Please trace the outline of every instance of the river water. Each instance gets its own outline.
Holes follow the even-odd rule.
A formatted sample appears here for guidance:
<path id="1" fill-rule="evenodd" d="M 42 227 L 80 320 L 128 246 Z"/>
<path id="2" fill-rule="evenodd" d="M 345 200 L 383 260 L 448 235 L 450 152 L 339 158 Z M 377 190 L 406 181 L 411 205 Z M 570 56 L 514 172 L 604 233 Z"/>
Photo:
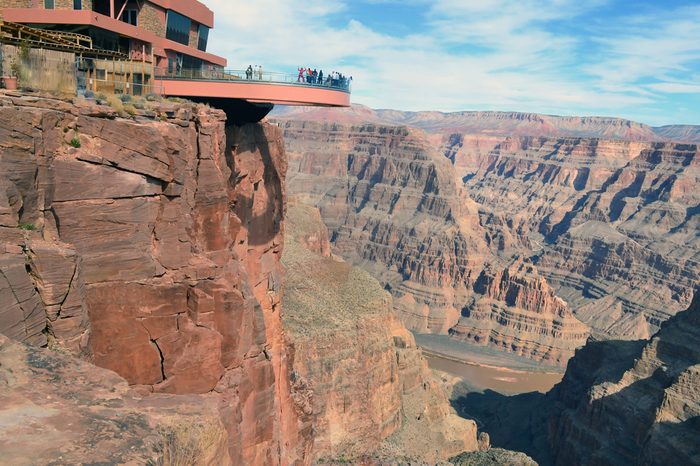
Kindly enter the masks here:
<path id="1" fill-rule="evenodd" d="M 535 391 L 544 393 L 548 391 L 563 378 L 563 373 L 544 372 L 520 370 L 516 370 L 499 367 L 479 365 L 471 363 L 458 361 L 425 352 L 425 356 L 431 369 L 442 371 L 464 380 L 470 385 L 479 389 L 490 389 L 503 394 L 510 395 Z"/>

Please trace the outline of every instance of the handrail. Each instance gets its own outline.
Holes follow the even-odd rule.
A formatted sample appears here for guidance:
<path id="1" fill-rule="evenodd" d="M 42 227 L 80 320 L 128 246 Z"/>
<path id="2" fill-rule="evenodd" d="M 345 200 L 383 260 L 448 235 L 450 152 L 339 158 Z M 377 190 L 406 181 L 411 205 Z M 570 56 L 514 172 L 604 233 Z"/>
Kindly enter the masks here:
<path id="1" fill-rule="evenodd" d="M 323 83 L 316 82 L 312 83 L 306 81 L 306 76 L 299 78 L 298 74 L 294 74 L 253 70 L 252 76 L 248 77 L 245 70 L 203 69 L 198 68 L 194 69 L 182 69 L 176 70 L 160 67 L 155 69 L 155 76 L 159 79 L 172 79 L 226 81 L 239 81 L 253 83 L 259 82 L 289 84 L 303 86 L 308 86 L 337 89 L 350 92 L 351 86 L 351 82 L 347 79 L 335 79 L 330 76 L 323 78 Z"/>

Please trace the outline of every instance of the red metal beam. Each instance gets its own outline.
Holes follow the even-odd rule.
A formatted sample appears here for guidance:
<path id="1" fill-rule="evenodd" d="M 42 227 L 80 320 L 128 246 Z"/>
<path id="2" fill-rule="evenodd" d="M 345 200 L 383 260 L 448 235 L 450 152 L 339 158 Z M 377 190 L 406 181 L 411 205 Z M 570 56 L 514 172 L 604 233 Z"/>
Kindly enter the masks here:
<path id="1" fill-rule="evenodd" d="M 342 90 L 300 85 L 238 81 L 217 81 L 170 79 L 155 79 L 155 88 L 167 96 L 192 97 L 207 97 L 240 99 L 255 102 L 262 102 L 285 105 L 308 106 L 350 107 L 350 93 Z"/>

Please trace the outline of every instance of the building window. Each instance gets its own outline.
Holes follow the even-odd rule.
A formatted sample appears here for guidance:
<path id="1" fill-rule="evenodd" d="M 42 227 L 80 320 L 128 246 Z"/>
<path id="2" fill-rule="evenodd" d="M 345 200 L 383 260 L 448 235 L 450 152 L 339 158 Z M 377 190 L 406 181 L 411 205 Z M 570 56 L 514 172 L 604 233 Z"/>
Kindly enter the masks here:
<path id="1" fill-rule="evenodd" d="M 54 9 L 54 0 L 44 0 L 44 5 L 45 9 Z"/>
<path id="2" fill-rule="evenodd" d="M 122 14 L 121 19 L 123 22 L 136 26 L 138 25 L 137 16 L 138 18 L 138 10 L 134 9 L 126 9 Z"/>
<path id="3" fill-rule="evenodd" d="M 189 35 L 191 27 L 191 20 L 188 18 L 178 13 L 168 9 L 167 16 L 166 38 L 185 45 L 189 45 Z"/>
<path id="4" fill-rule="evenodd" d="M 197 71 L 201 71 L 204 62 L 200 59 L 186 55 L 184 55 L 182 59 L 182 69 L 187 70 L 191 73 Z"/>
<path id="5" fill-rule="evenodd" d="M 209 27 L 204 25 L 200 24 L 198 28 L 198 49 L 202 51 L 206 51 L 208 39 L 209 31 Z"/>
<path id="6" fill-rule="evenodd" d="M 73 9 L 76 10 L 81 10 L 82 8 L 82 0 L 73 0 Z"/>

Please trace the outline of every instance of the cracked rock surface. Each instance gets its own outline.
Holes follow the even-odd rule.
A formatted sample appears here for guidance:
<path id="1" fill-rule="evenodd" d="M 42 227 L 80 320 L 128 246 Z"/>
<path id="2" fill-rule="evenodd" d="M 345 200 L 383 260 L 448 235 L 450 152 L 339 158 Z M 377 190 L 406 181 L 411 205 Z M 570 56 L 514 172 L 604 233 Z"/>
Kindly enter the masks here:
<path id="1" fill-rule="evenodd" d="M 281 268 L 286 162 L 279 129 L 266 123 L 227 127 L 225 113 L 205 106 L 179 102 L 146 102 L 153 117 L 118 118 L 111 108 L 80 99 L 70 102 L 40 96 L 0 93 L 0 312 L 0 332 L 20 342 L 64 350 L 117 373 L 140 393 L 211 394 L 219 399 L 219 414 L 229 436 L 229 457 L 234 464 L 292 464 L 305 459 L 309 433 L 300 429 L 288 376 L 288 353 L 280 318 Z"/>

